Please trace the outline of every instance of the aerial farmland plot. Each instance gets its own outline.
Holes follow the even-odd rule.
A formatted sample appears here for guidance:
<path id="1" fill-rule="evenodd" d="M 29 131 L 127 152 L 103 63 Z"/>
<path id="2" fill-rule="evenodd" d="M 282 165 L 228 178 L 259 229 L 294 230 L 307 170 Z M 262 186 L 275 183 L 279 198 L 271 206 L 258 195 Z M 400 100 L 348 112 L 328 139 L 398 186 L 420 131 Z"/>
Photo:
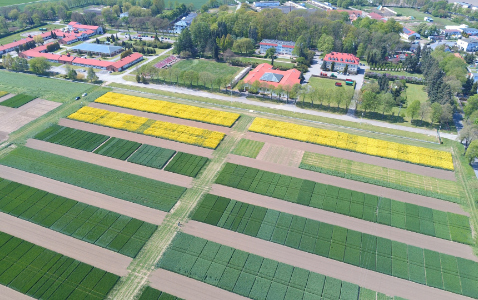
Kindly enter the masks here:
<path id="1" fill-rule="evenodd" d="M 478 260 L 476 250 L 477 217 L 473 199 L 476 182 L 462 156 L 462 146 L 448 139 L 442 144 L 385 136 L 381 139 L 367 132 L 338 131 L 331 126 L 282 118 L 278 116 L 190 102 L 130 92 L 107 92 L 71 109 L 59 112 L 53 122 L 46 122 L 10 139 L 0 150 L 0 288 L 40 299 L 247 299 L 470 299 L 478 299 Z"/>

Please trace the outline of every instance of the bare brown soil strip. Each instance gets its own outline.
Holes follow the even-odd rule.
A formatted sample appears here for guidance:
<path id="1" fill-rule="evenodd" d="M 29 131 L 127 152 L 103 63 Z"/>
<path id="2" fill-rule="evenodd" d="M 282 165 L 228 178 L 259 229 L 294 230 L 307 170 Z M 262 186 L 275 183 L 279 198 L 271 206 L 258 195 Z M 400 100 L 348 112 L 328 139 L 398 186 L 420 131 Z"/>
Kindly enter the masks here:
<path id="1" fill-rule="evenodd" d="M 389 168 L 413 173 L 426 176 L 448 180 L 456 181 L 454 172 L 428 167 L 413 164 L 364 154 L 319 145 L 282 138 L 251 132 L 247 132 L 245 138 L 253 140 L 260 141 L 301 150 L 342 158 Z"/>
<path id="2" fill-rule="evenodd" d="M 478 261 L 478 258 L 474 256 L 472 248 L 467 245 L 425 235 L 381 224 L 371 222 L 339 214 L 306 206 L 276 199 L 271 197 L 256 194 L 220 185 L 214 184 L 210 193 L 216 195 L 259 206 L 299 216 L 342 227 L 377 236 L 435 251 L 476 261 Z"/>
<path id="3" fill-rule="evenodd" d="M 83 203 L 91 205 L 144 221 L 156 225 L 160 225 L 167 213 L 165 212 L 120 199 L 109 196 L 79 187 L 27 172 L 1 165 L 0 166 L 0 177 L 9 180 L 23 184 Z"/>
<path id="4" fill-rule="evenodd" d="M 5 95 L 1 97 L 0 98 L 0 102 L 6 101 L 7 100 L 17 95 L 15 94 L 9 94 Z"/>
<path id="5" fill-rule="evenodd" d="M 242 165 L 276 173 L 287 175 L 303 179 L 310 180 L 339 187 L 379 196 L 389 198 L 403 202 L 410 203 L 435 209 L 470 216 L 458 204 L 425 196 L 414 194 L 379 186 L 352 180 L 311 171 L 267 162 L 230 154 L 228 157 L 228 162 Z"/>
<path id="6" fill-rule="evenodd" d="M 162 291 L 183 299 L 190 300 L 238 300 L 249 299 L 233 293 L 193 279 L 162 269 L 157 269 L 151 273 L 149 279 L 151 287 Z"/>
<path id="7" fill-rule="evenodd" d="M 58 124 L 63 126 L 109 136 L 128 140 L 150 145 L 174 150 L 196 155 L 212 158 L 213 150 L 177 142 L 140 134 L 97 125 L 66 119 L 61 119 Z"/>
<path id="8" fill-rule="evenodd" d="M 47 152 L 77 160 L 116 170 L 140 176 L 159 181 L 189 188 L 192 186 L 192 178 L 190 177 L 148 167 L 97 154 L 76 149 L 39 140 L 29 139 L 26 144 L 26 147 Z"/>
<path id="9" fill-rule="evenodd" d="M 189 221 L 182 229 L 186 233 L 251 253 L 287 264 L 306 269 L 318 273 L 356 284 L 360 286 L 390 295 L 398 296 L 411 300 L 428 300 L 471 299 L 466 297 L 387 275 L 354 266 L 277 244 L 244 235 L 206 224 L 193 221 Z"/>
<path id="10" fill-rule="evenodd" d="M 5 300 L 30 300 L 35 299 L 28 296 L 10 288 L 3 285 L 0 285 L 0 299 Z"/>
<path id="11" fill-rule="evenodd" d="M 140 111 L 131 109 L 98 103 L 93 102 L 88 106 L 103 109 L 115 112 L 128 114 L 147 118 L 155 120 L 167 122 L 184 125 L 215 131 L 221 132 L 227 134 L 230 132 L 230 128 L 222 126 L 206 123 L 184 119 L 167 116 L 158 114 Z"/>
<path id="12" fill-rule="evenodd" d="M 128 274 L 127 268 L 133 259 L 100 247 L 74 238 L 15 217 L 0 212 L 0 231 L 4 232 L 53 251 L 67 256 L 101 269 L 123 277 Z"/>
<path id="13" fill-rule="evenodd" d="M 10 110 L 5 114 L 3 114 L 0 120 L 0 131 L 3 132 L 10 133 L 18 129 L 34 120 L 52 110 L 60 106 L 61 103 L 54 102 L 41 99 L 36 99 L 18 108 Z"/>

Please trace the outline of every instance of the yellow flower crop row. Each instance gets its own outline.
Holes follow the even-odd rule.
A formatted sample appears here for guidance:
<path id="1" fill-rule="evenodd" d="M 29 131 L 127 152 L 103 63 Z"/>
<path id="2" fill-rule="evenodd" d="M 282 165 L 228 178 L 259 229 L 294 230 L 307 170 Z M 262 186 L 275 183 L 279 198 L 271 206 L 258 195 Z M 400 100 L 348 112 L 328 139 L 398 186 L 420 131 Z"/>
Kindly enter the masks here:
<path id="1" fill-rule="evenodd" d="M 143 134 L 150 135 L 171 140 L 213 149 L 217 147 L 224 137 L 223 133 L 184 125 L 180 125 L 168 122 L 156 121 L 149 127 L 142 132 Z M 121 129 L 129 131 L 134 131 L 138 132 L 138 129 L 149 120 L 148 118 L 140 117 L 122 113 L 111 112 L 107 110 L 89 107 L 84 107 L 67 117 L 70 119 Z"/>
<path id="2" fill-rule="evenodd" d="M 85 122 L 92 123 L 129 131 L 135 131 L 148 121 L 148 118 L 140 117 L 122 113 L 111 112 L 106 110 L 89 107 L 85 106 L 76 112 L 67 117 L 70 119 L 72 119 Z"/>
<path id="3" fill-rule="evenodd" d="M 225 112 L 216 110 L 181 104 L 164 101 L 145 98 L 110 92 L 95 100 L 95 102 L 133 109 L 141 111 L 150 112 L 169 116 L 197 121 L 224 126 L 231 127 L 240 115 L 236 113 Z"/>
<path id="4" fill-rule="evenodd" d="M 144 135 L 145 134 L 167 139 L 214 149 L 217 147 L 224 137 L 224 133 L 182 125 L 166 122 L 161 121 L 157 121 L 144 131 Z"/>
<path id="5" fill-rule="evenodd" d="M 454 168 L 451 154 L 447 152 L 381 140 L 340 132 L 283 122 L 260 118 L 255 118 L 252 124 L 249 128 L 250 131 L 312 143 L 322 145 L 353 151 L 376 156 L 404 161 L 422 165 L 436 167 L 444 169 L 453 170 Z"/>

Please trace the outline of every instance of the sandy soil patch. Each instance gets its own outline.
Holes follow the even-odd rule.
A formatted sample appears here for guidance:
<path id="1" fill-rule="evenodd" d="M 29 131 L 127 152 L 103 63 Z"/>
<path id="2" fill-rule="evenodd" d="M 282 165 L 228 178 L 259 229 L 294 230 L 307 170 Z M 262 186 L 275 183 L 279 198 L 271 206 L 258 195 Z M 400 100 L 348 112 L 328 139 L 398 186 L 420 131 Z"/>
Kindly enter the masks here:
<path id="1" fill-rule="evenodd" d="M 88 106 L 103 109 L 115 112 L 124 113 L 156 120 L 195 127 L 224 133 L 229 135 L 230 128 L 225 127 L 201 122 L 172 117 L 153 113 L 146 112 L 125 108 L 93 102 Z"/>
<path id="2" fill-rule="evenodd" d="M 108 210 L 134 218 L 157 225 L 160 225 L 167 213 L 151 208 L 116 198 L 102 194 L 72 185 L 27 172 L 1 165 L 0 166 L 0 177 L 36 188 L 61 196 L 87 204 Z"/>
<path id="3" fill-rule="evenodd" d="M 199 237 L 274 260 L 346 281 L 389 295 L 399 296 L 411 300 L 427 300 L 470 299 L 470 298 L 448 292 L 376 272 L 312 254 L 270 242 L 258 239 L 199 222 L 189 221 L 183 228 L 183 232 Z"/>
<path id="4" fill-rule="evenodd" d="M 233 293 L 193 279 L 162 269 L 157 269 L 151 273 L 149 279 L 151 287 L 181 298 L 189 300 L 236 300 L 249 299 Z"/>
<path id="5" fill-rule="evenodd" d="M 425 196 L 414 194 L 392 189 L 352 180 L 333 176 L 316 172 L 272 163 L 234 155 L 228 155 L 228 162 L 229 162 L 268 171 L 323 183 L 379 196 L 435 209 L 470 216 L 458 204 Z"/>
<path id="6" fill-rule="evenodd" d="M 28 296 L 17 291 L 7 287 L 3 285 L 0 285 L 0 298 L 4 300 L 30 300 L 35 299 Z"/>
<path id="7" fill-rule="evenodd" d="M 301 161 L 304 154 L 304 150 L 294 149 L 290 148 L 266 143 L 259 153 L 256 159 L 268 162 L 287 166 L 292 167 L 299 167 Z"/>
<path id="8" fill-rule="evenodd" d="M 120 276 L 124 276 L 128 274 L 127 268 L 133 259 L 100 247 L 74 238 L 9 215 L 0 212 L 0 231 L 4 232 L 43 247 L 91 265 Z"/>
<path id="9" fill-rule="evenodd" d="M 15 94 L 7 94 L 7 95 L 0 97 L 0 102 L 6 101 L 7 100 L 17 95 Z"/>
<path id="10" fill-rule="evenodd" d="M 36 99 L 18 108 L 14 109 L 13 108 L 3 107 L 0 110 L 4 112 L 0 114 L 1 117 L 0 122 L 0 133 L 4 133 L 8 134 L 15 131 L 39 117 L 60 106 L 61 103 L 54 102 L 41 99 Z"/>
<path id="11" fill-rule="evenodd" d="M 155 180 L 188 188 L 192 187 L 192 178 L 190 177 L 148 167 L 97 154 L 76 149 L 39 140 L 29 139 L 26 144 L 27 147 L 55 154 L 67 157 L 73 159 L 93 164 L 112 169 L 140 176 Z"/>
<path id="12" fill-rule="evenodd" d="M 154 137 L 126 131 L 101 126 L 67 119 L 61 119 L 58 124 L 64 126 L 86 131 L 124 139 L 150 145 L 174 150 L 196 155 L 212 158 L 213 150 L 195 146 L 177 142 Z"/>
<path id="13" fill-rule="evenodd" d="M 377 223 L 374 223 L 359 219 L 327 211 L 279 200 L 271 197 L 254 194 L 249 192 L 243 191 L 220 185 L 214 184 L 210 193 L 216 195 L 255 205 L 264 207 L 330 224 L 397 241 L 419 247 L 429 249 L 435 251 L 439 250 L 440 252 L 476 261 L 478 260 L 474 255 L 471 247 L 467 245 L 425 235 Z"/>
<path id="14" fill-rule="evenodd" d="M 375 165 L 389 168 L 413 173 L 426 176 L 455 181 L 456 180 L 454 172 L 402 162 L 368 155 L 319 145 L 302 142 L 251 132 L 247 132 L 245 138 L 260 141 L 267 142 L 273 144 L 311 152 L 319 153 L 331 156 L 348 159 Z"/>

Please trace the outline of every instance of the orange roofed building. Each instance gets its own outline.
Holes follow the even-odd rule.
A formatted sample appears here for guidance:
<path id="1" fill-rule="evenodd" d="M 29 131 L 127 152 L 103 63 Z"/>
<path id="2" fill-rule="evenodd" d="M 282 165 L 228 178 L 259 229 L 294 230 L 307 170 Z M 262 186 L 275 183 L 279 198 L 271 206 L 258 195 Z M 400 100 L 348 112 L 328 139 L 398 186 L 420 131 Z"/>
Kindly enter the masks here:
<path id="1" fill-rule="evenodd" d="M 271 86 L 278 87 L 279 85 L 283 87 L 288 86 L 292 86 L 296 84 L 300 84 L 300 80 L 301 72 L 295 69 L 291 69 L 286 71 L 274 70 L 272 64 L 264 63 L 259 65 L 247 75 L 248 76 L 244 79 L 245 87 L 250 87 L 255 81 L 259 81 L 262 84 L 266 83 Z M 265 88 L 261 89 L 265 92 Z"/>

